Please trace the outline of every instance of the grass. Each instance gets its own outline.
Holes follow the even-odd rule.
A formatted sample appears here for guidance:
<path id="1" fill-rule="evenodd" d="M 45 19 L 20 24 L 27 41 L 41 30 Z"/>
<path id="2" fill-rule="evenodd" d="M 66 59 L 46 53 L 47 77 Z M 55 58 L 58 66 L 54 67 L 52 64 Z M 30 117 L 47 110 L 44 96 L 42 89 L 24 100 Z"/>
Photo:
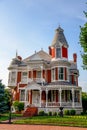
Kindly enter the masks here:
<path id="1" fill-rule="evenodd" d="M 66 126 L 81 127 L 86 127 L 87 129 L 87 116 L 86 115 L 84 116 L 76 116 L 78 115 L 74 116 L 66 116 L 62 117 L 56 116 L 36 116 L 32 117 L 22 118 L 22 115 L 20 114 L 12 114 L 12 118 L 16 118 L 21 117 L 21 119 L 15 120 L 12 122 L 15 124 L 34 124 L 38 125 L 36 124 L 40 125 L 38 124 L 43 125 L 47 125 L 62 126 Z M 5 113 L 7 114 L 2 114 L 0 117 L 0 122 L 3 121 L 10 119 L 9 118 L 9 113 Z"/>
<path id="2" fill-rule="evenodd" d="M 0 114 L 0 122 L 3 121 L 10 119 L 9 118 L 9 113 L 4 113 L 6 114 Z M 20 114 L 16 114 L 12 113 L 11 116 L 12 119 L 15 118 L 23 116 Z"/>
<path id="3" fill-rule="evenodd" d="M 87 117 L 85 116 L 64 116 L 63 118 L 58 116 L 35 116 L 37 117 L 32 117 L 23 119 L 17 120 L 12 123 L 17 124 L 36 124 L 45 125 L 49 125 L 64 126 L 72 126 L 83 127 L 87 127 Z"/>

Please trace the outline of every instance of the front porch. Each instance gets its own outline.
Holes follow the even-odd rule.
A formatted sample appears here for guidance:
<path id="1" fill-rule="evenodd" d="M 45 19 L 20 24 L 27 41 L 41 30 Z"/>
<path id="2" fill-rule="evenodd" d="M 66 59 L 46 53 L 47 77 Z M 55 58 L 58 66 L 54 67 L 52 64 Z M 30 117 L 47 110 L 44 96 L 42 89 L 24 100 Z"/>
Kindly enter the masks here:
<path id="1" fill-rule="evenodd" d="M 82 108 L 81 93 L 81 89 L 82 88 L 78 87 L 79 88 L 72 86 L 73 87 L 64 85 L 58 86 L 58 85 L 54 87 L 55 86 L 42 86 L 38 84 L 34 83 L 32 84 L 26 86 L 28 87 L 22 88 L 19 89 L 20 93 L 20 101 L 24 102 L 25 103 L 25 107 L 28 106 L 34 106 L 40 108 L 57 108 L 61 107 L 68 108 Z"/>

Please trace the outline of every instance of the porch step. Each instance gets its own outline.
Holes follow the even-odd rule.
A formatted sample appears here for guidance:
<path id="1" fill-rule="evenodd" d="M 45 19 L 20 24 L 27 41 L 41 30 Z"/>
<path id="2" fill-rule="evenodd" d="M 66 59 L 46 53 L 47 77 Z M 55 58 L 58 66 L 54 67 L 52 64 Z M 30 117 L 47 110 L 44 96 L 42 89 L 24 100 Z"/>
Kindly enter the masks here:
<path id="1" fill-rule="evenodd" d="M 26 117 L 36 116 L 38 113 L 38 108 L 36 107 L 29 107 L 24 111 L 23 116 Z"/>

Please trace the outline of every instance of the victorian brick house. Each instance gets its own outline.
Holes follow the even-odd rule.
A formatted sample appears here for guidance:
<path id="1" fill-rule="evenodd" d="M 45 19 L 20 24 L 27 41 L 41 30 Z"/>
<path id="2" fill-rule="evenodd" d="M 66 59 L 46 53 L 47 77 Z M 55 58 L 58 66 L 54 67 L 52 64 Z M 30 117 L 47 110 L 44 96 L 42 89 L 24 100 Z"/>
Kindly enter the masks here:
<path id="1" fill-rule="evenodd" d="M 31 107 L 34 106 L 38 107 L 38 111 L 43 110 L 46 112 L 51 111 L 58 111 L 59 107 L 61 106 L 65 108 L 66 109 L 74 109 L 78 112 L 82 111 L 81 91 L 81 87 L 78 86 L 78 81 L 79 71 L 77 68 L 77 55 L 75 52 L 73 55 L 73 61 L 69 61 L 68 58 L 68 48 L 69 46 L 65 37 L 63 29 L 59 26 L 56 30 L 54 38 L 51 45 L 49 47 L 49 55 L 46 51 L 41 50 L 26 58 L 27 59 L 22 59 L 20 56 L 16 55 L 16 56 L 12 61 L 9 67 L 8 68 L 9 72 L 9 76 L 8 85 L 13 91 L 13 96 L 14 100 L 18 100 L 25 103 L 25 106 L 30 105 Z"/>

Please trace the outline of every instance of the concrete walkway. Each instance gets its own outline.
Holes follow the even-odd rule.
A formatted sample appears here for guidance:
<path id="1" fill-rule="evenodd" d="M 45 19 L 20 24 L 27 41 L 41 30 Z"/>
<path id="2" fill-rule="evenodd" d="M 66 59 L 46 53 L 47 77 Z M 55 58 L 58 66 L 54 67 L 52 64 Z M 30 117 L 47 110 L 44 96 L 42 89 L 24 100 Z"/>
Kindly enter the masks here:
<path id="1" fill-rule="evenodd" d="M 52 126 L 38 125 L 21 125 L 7 124 L 0 124 L 0 130 L 87 130 L 87 128 L 71 127 L 67 127 L 57 126 Z"/>

